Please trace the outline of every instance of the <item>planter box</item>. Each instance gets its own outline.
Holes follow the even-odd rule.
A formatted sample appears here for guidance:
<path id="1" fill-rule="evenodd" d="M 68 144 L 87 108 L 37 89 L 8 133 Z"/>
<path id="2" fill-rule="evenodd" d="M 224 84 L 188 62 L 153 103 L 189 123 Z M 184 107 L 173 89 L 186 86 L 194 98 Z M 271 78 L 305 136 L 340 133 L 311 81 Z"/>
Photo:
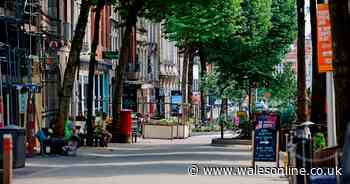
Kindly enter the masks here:
<path id="1" fill-rule="evenodd" d="M 186 138 L 190 136 L 190 127 L 187 125 L 176 125 L 171 127 L 173 127 L 173 138 Z"/>
<path id="2" fill-rule="evenodd" d="M 164 139 L 182 138 L 186 138 L 190 136 L 190 130 L 188 125 L 160 125 L 148 124 L 144 124 L 143 127 L 143 137 L 145 138 Z"/>

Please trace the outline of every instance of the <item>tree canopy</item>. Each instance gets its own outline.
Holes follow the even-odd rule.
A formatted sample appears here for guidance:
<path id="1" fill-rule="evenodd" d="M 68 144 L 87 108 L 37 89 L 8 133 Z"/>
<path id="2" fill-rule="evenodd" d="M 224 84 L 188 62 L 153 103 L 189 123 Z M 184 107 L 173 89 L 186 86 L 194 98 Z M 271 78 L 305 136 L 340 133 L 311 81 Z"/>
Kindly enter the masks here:
<path id="1" fill-rule="evenodd" d="M 186 44 L 198 47 L 209 45 L 217 41 L 223 41 L 230 35 L 238 31 L 240 28 L 239 22 L 242 16 L 240 16 L 240 6 L 241 0 L 230 0 L 226 1 L 216 0 L 212 0 L 207 3 L 198 3 L 189 1 L 185 3 L 173 5 L 169 8 L 169 12 L 164 21 L 164 28 L 167 36 L 170 40 L 175 41 L 179 46 Z"/>
<path id="2" fill-rule="evenodd" d="M 281 62 L 288 50 L 296 35 L 296 17 L 295 4 L 294 0 L 282 1 L 284 0 L 261 1 L 257 0 L 255 1 L 243 1 L 242 5 L 242 15 L 245 15 L 241 23 L 242 29 L 234 34 L 227 40 L 211 47 L 207 47 L 207 52 L 209 57 L 209 61 L 213 63 L 216 67 L 221 83 L 225 80 L 231 81 L 236 81 L 235 85 L 242 87 L 246 86 L 245 80 L 260 82 L 273 79 L 272 73 L 276 65 Z"/>

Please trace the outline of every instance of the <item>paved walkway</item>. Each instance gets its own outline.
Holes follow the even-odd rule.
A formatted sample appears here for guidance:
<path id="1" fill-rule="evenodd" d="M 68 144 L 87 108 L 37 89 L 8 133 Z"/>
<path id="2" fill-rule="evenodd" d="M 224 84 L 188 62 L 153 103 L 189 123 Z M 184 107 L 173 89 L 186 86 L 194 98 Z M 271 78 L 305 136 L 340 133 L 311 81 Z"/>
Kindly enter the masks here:
<path id="1" fill-rule="evenodd" d="M 187 172 L 192 164 L 198 164 L 199 167 L 206 166 L 212 166 L 249 167 L 251 163 L 251 153 L 248 146 L 236 145 L 238 146 L 223 147 L 211 146 L 210 142 L 212 138 L 219 135 L 205 135 L 201 136 L 196 136 L 183 140 L 141 140 L 136 144 L 114 144 L 107 148 L 88 148 L 84 147 L 79 150 L 78 156 L 74 157 L 52 156 L 44 157 L 38 156 L 27 160 L 27 167 L 16 170 L 14 184 L 118 184 L 122 184 L 126 183 L 131 184 L 167 184 L 198 183 L 202 184 L 211 183 L 226 184 L 230 183 L 241 184 L 249 183 L 260 184 L 287 183 L 287 179 L 282 176 L 192 176 Z"/>

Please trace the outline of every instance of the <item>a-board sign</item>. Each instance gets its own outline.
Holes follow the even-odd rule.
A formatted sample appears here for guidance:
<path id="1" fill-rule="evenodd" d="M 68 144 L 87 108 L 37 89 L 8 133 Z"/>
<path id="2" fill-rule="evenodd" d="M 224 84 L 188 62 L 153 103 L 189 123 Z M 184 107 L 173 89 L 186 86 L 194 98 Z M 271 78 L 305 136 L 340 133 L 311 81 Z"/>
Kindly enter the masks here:
<path id="1" fill-rule="evenodd" d="M 276 154 L 278 153 L 277 146 L 277 137 L 278 125 L 279 117 L 277 113 L 270 113 L 265 112 L 261 113 L 257 113 L 256 116 L 255 128 L 254 143 L 254 160 L 257 161 L 268 162 L 272 162 L 276 161 Z"/>

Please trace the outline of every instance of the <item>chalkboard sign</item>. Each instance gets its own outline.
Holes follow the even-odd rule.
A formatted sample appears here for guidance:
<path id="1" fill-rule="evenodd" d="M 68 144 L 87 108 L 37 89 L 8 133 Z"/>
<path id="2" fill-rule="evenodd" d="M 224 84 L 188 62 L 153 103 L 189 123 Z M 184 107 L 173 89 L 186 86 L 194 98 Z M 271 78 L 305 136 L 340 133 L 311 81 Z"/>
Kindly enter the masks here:
<path id="1" fill-rule="evenodd" d="M 273 113 L 257 113 L 256 116 L 254 143 L 254 161 L 272 162 L 276 161 L 276 153 L 278 152 L 276 147 L 277 141 L 278 120 L 279 118 L 277 114 Z"/>

